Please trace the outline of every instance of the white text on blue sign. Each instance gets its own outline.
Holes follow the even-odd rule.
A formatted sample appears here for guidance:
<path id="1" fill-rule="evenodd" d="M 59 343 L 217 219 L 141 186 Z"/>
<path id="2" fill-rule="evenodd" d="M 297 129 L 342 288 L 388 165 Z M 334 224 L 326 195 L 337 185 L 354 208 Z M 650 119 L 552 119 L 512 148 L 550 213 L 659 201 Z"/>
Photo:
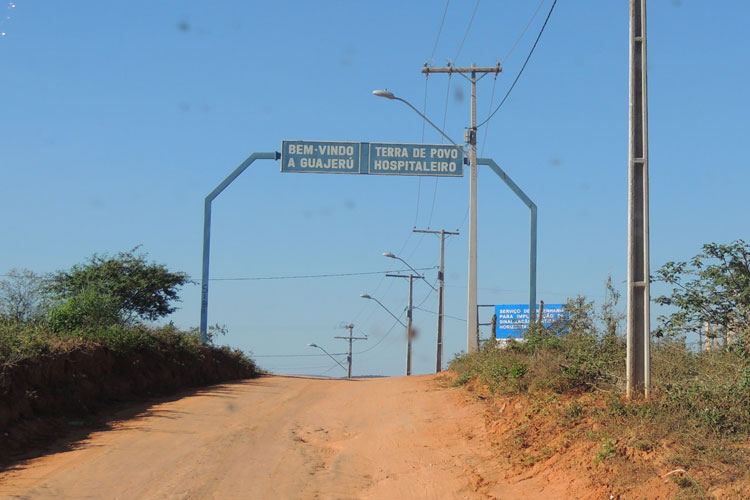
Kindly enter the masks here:
<path id="1" fill-rule="evenodd" d="M 460 149 L 454 146 L 438 145 L 403 144 L 390 144 L 374 143 L 370 145 L 369 164 L 369 174 L 453 176 L 463 176 L 463 155 Z"/>
<path id="2" fill-rule="evenodd" d="M 282 141 L 281 172 L 353 173 L 370 174 L 401 175 L 444 176 L 459 177 L 463 176 L 464 155 L 460 147 L 451 145 L 411 144 L 331 142 L 313 141 Z"/>

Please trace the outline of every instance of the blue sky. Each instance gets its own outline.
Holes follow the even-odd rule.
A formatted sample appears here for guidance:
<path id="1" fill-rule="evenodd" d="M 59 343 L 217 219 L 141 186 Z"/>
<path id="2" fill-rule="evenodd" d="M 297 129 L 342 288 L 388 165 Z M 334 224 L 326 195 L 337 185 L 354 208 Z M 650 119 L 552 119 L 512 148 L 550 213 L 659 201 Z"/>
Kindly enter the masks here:
<path id="1" fill-rule="evenodd" d="M 464 41 L 476 0 L 451 0 L 438 38 L 446 2 L 402 1 L 63 2 L 18 0 L 0 4 L 0 208 L 4 216 L 0 252 L 0 272 L 16 267 L 48 272 L 66 268 L 94 253 L 115 253 L 141 245 L 153 260 L 200 278 L 203 198 L 252 152 L 279 151 L 282 139 L 440 143 L 442 139 L 403 104 L 371 96 L 372 89 L 386 88 L 415 104 L 459 143 L 469 122 L 469 84 L 459 76 L 421 75 L 422 64 L 492 65 L 501 61 L 504 71 L 495 82 L 490 75 L 477 85 L 480 121 L 508 90 L 542 25 L 552 0 L 482 0 Z M 262 367 L 282 373 L 342 375 L 343 371 L 327 357 L 266 357 L 270 355 L 321 354 L 306 345 L 312 341 L 335 353 L 345 351 L 340 325 L 353 321 L 356 334 L 370 337 L 356 344 L 354 360 L 354 374 L 402 375 L 406 340 L 387 312 L 358 295 L 367 292 L 399 315 L 407 303 L 407 283 L 376 272 L 403 268 L 380 254 L 391 250 L 415 267 L 434 267 L 439 261 L 439 238 L 411 233 L 413 227 L 461 231 L 446 246 L 445 358 L 465 348 L 468 178 L 448 179 L 279 173 L 278 161 L 257 161 L 213 203 L 211 274 L 213 278 L 270 277 L 373 272 L 359 276 L 276 280 L 212 281 L 208 322 L 225 324 L 230 333 L 219 341 L 255 354 Z M 506 104 L 479 133 L 479 153 L 499 163 L 539 206 L 539 298 L 553 304 L 579 294 L 601 302 L 608 274 L 624 293 L 627 226 L 628 1 L 560 0 L 532 59 Z M 746 20 L 750 17 L 750 4 L 740 1 L 650 0 L 648 7 L 649 106 L 652 268 L 699 253 L 702 243 L 750 239 L 747 154 L 749 112 Z M 528 209 L 485 167 L 479 167 L 479 304 L 523 303 L 528 293 Z M 420 333 L 414 344 L 413 373 L 434 371 L 436 297 L 423 282 L 416 284 L 414 318 Z M 169 318 L 182 327 L 198 326 L 200 286 L 183 288 L 181 309 Z M 432 283 L 437 271 L 424 271 Z"/>

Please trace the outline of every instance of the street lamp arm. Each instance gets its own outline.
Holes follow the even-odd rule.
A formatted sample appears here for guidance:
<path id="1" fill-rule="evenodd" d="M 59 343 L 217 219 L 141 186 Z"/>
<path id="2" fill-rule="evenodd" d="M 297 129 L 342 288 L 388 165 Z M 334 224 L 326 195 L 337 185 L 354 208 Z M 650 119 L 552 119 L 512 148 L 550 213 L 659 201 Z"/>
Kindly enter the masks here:
<path id="1" fill-rule="evenodd" d="M 406 100 L 396 96 L 392 92 L 385 90 L 373 90 L 373 95 L 386 98 L 392 100 L 397 100 L 402 102 L 408 106 L 428 123 L 445 138 L 453 145 L 457 147 L 466 155 L 466 150 L 455 142 L 434 123 L 410 103 Z"/>
<path id="2" fill-rule="evenodd" d="M 377 299 L 373 297 L 372 300 L 376 301 L 380 306 L 384 309 L 398 322 L 403 326 L 406 327 L 406 325 L 393 313 L 387 308 Z"/>
<path id="3" fill-rule="evenodd" d="M 374 297 L 370 296 L 366 294 L 362 294 L 360 295 L 362 298 L 366 298 L 374 301 L 377 303 L 393 317 L 398 322 L 403 326 L 406 327 L 406 325 L 385 306 L 377 299 Z"/>
<path id="4" fill-rule="evenodd" d="M 456 143 L 434 123 L 416 108 L 412 104 L 405 100 L 394 95 L 393 99 L 400 101 L 404 103 L 408 106 L 420 116 L 437 131 L 452 144 L 460 149 L 466 154 L 466 150 L 461 146 Z"/>
<path id="5" fill-rule="evenodd" d="M 346 371 L 347 369 L 337 360 L 329 353 L 323 348 L 319 346 L 316 344 L 307 344 L 311 347 L 315 347 L 322 350 L 323 352 L 336 362 L 339 366 Z"/>
<path id="6" fill-rule="evenodd" d="M 410 268 L 414 272 L 416 276 L 423 280 L 433 291 L 437 292 L 437 289 L 430 283 L 426 280 L 422 274 L 421 274 L 407 262 L 403 259 L 390 252 L 384 252 L 383 256 L 396 259 L 400 261 Z"/>
<path id="7" fill-rule="evenodd" d="M 430 283 L 426 280 L 424 276 L 417 271 L 403 259 L 397 256 L 393 256 L 402 262 L 406 265 L 420 277 L 433 291 L 437 292 L 437 289 Z"/>

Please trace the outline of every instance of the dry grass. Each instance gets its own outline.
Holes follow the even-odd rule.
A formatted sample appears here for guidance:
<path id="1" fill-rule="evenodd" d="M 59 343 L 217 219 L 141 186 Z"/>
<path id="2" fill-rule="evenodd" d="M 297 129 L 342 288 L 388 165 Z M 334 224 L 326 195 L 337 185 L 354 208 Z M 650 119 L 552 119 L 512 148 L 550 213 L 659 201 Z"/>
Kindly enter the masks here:
<path id="1" fill-rule="evenodd" d="M 750 498 L 750 361 L 740 346 L 707 353 L 693 353 L 683 341 L 663 340 L 655 343 L 652 353 L 652 396 L 646 401 L 629 401 L 624 396 L 625 343 L 618 337 L 603 338 L 595 333 L 553 335 L 550 331 L 538 330 L 529 335 L 527 342 L 503 349 L 487 346 L 480 353 L 458 357 L 450 365 L 457 375 L 453 385 L 465 385 L 475 391 L 484 391 L 495 396 L 487 425 L 502 428 L 502 439 L 498 439 L 498 453 L 517 467 L 528 468 L 538 464 L 586 458 L 575 467 L 585 466 L 591 473 L 592 482 L 603 484 L 627 498 L 636 498 L 639 486 L 656 480 L 670 483 L 680 499 L 723 498 Z M 511 422 L 501 426 L 492 422 Z"/>

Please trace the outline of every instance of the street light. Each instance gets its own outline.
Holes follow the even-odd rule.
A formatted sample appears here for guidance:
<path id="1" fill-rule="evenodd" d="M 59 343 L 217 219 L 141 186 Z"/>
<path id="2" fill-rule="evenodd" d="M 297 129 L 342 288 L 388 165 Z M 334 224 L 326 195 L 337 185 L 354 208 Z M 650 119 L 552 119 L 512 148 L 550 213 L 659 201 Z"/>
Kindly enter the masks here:
<path id="1" fill-rule="evenodd" d="M 381 254 L 385 257 L 396 259 L 400 261 L 410 268 L 419 277 L 419 272 L 403 259 L 397 256 L 390 252 L 385 252 Z M 424 278 L 424 276 L 421 276 L 422 280 L 434 291 L 437 292 L 437 289 Z"/>
<path id="2" fill-rule="evenodd" d="M 422 275 L 422 279 L 438 294 L 438 317 L 436 341 L 436 373 L 442 372 L 442 353 L 443 335 L 444 295 L 443 291 L 444 287 L 444 231 L 442 231 L 441 242 L 441 265 L 438 272 L 438 277 L 440 290 L 438 292 Z M 384 252 L 383 256 L 396 259 L 402 262 L 409 267 L 412 271 L 417 272 L 414 268 L 404 260 L 390 252 Z"/>
<path id="3" fill-rule="evenodd" d="M 460 146 L 456 143 L 445 133 L 435 124 L 430 120 L 422 113 L 410 103 L 404 99 L 396 96 L 391 92 L 387 90 L 373 90 L 372 93 L 373 95 L 386 98 L 390 100 L 395 100 L 400 101 L 404 103 L 408 106 L 428 123 L 436 130 L 453 145 L 461 149 L 464 153 L 466 152 L 462 146 Z"/>
<path id="4" fill-rule="evenodd" d="M 478 352 L 477 284 L 477 171 L 476 148 L 476 129 L 475 76 L 472 72 L 472 124 L 471 129 L 467 130 L 470 149 L 469 153 L 470 173 L 469 220 L 469 239 L 467 317 L 467 353 Z M 452 144 L 466 153 L 464 149 L 456 143 L 436 125 L 410 103 L 403 99 L 396 96 L 391 92 L 386 90 L 376 90 L 372 93 L 377 96 L 400 101 L 408 106 L 428 123 Z"/>
<path id="5" fill-rule="evenodd" d="M 402 321 L 377 299 L 367 294 L 360 294 L 360 297 L 367 299 L 373 300 L 379 304 L 384 309 L 399 323 L 406 329 L 407 346 L 406 353 L 406 374 L 407 376 L 411 375 L 411 357 L 412 311 L 412 286 L 413 278 L 418 277 L 410 273 L 408 276 L 401 275 L 385 274 L 389 277 L 396 277 L 409 278 L 409 300 L 407 310 L 407 324 L 404 324 Z"/>
<path id="6" fill-rule="evenodd" d="M 309 343 L 308 346 L 320 349 L 340 366 L 346 371 L 347 369 L 337 360 L 329 353 L 323 348 L 314 343 Z"/>
<path id="7" fill-rule="evenodd" d="M 402 321 L 377 299 L 367 294 L 360 294 L 360 298 L 368 299 L 372 300 L 376 302 L 394 318 L 399 323 L 403 326 L 406 327 L 406 326 Z"/>

